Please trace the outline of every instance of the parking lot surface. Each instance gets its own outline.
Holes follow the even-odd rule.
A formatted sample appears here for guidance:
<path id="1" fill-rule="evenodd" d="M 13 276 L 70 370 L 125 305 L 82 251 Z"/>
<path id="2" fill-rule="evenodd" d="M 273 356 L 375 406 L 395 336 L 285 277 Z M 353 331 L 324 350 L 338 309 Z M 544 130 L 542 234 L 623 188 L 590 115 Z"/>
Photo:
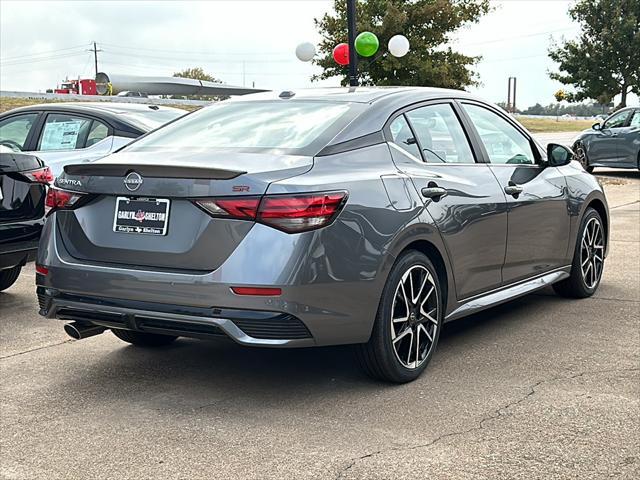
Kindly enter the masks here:
<path id="1" fill-rule="evenodd" d="M 445 326 L 437 352 L 424 375 L 412 384 L 398 386 L 376 383 L 360 373 L 348 347 L 296 350 L 248 349 L 226 341 L 210 342 L 182 339 L 165 349 L 145 350 L 129 346 L 108 333 L 77 342 L 68 340 L 59 321 L 42 319 L 37 313 L 33 264 L 28 267 L 15 286 L 0 295 L 0 477 L 9 479 L 300 478 L 400 478 L 475 479 L 640 477 L 640 178 L 637 172 L 596 171 L 606 186 L 612 217 L 611 249 L 600 288 L 594 298 L 573 301 L 559 298 L 549 289 Z"/>

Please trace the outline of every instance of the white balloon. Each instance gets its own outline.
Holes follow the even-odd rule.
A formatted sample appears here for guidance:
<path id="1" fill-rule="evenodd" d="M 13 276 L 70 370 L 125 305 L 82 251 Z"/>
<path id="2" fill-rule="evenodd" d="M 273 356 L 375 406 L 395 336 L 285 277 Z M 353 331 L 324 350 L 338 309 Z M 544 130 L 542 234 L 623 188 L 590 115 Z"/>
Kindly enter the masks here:
<path id="1" fill-rule="evenodd" d="M 403 57 L 409 52 L 410 46 L 409 40 L 403 35 L 395 35 L 389 40 L 388 45 L 388 49 L 391 54 L 396 57 Z"/>
<path id="2" fill-rule="evenodd" d="M 311 42 L 305 42 L 298 45 L 295 52 L 298 59 L 304 62 L 308 62 L 312 60 L 316 54 L 316 48 Z"/>

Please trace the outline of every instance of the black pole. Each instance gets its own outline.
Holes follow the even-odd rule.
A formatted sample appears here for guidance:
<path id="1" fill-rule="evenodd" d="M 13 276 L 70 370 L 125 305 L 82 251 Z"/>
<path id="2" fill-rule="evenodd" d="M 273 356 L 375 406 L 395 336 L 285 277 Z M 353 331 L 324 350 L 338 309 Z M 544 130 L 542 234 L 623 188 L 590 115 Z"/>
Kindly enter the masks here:
<path id="1" fill-rule="evenodd" d="M 98 70 L 98 66 L 97 51 L 98 53 L 96 42 L 93 42 L 94 48 L 94 58 L 95 74 L 97 78 Z"/>
<path id="2" fill-rule="evenodd" d="M 356 25 L 356 0 L 347 0 L 347 15 L 348 35 L 349 57 L 349 86 L 358 86 L 357 71 L 357 53 L 355 49 Z"/>

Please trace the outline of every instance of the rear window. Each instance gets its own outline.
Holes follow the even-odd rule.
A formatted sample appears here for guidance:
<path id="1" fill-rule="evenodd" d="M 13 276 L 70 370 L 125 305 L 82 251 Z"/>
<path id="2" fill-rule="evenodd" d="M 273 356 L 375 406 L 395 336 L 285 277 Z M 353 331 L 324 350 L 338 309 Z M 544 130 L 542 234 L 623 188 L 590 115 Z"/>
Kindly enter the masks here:
<path id="1" fill-rule="evenodd" d="M 248 151 L 277 150 L 286 153 L 311 154 L 316 152 L 304 152 L 324 143 L 318 149 L 322 148 L 353 117 L 356 106 L 349 103 L 339 103 L 303 101 L 253 101 L 249 102 L 221 102 L 193 113 L 131 144 L 126 151 L 182 150 L 193 151 L 216 149 L 238 149 Z"/>

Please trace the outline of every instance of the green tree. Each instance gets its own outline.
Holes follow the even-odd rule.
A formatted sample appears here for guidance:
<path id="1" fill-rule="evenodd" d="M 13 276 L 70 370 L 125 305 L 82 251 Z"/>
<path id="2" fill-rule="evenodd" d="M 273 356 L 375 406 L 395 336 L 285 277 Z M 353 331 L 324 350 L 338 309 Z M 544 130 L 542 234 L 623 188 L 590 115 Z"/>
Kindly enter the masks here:
<path id="1" fill-rule="evenodd" d="M 363 85 L 409 85 L 460 88 L 477 83 L 476 74 L 469 68 L 477 63 L 480 57 L 466 56 L 445 46 L 451 33 L 465 25 L 476 22 L 490 9 L 488 0 L 358 0 L 357 5 L 357 32 L 370 31 L 376 34 L 380 41 L 380 51 L 372 60 L 360 59 L 358 63 L 359 83 Z M 313 61 L 323 68 L 323 73 L 313 76 L 312 80 L 324 79 L 336 76 L 343 76 L 342 85 L 348 85 L 348 67 L 336 64 L 332 56 L 332 50 L 338 43 L 347 42 L 346 0 L 335 0 L 334 5 L 335 14 L 326 14 L 321 18 L 313 20 L 323 39 L 319 46 L 319 57 Z M 405 35 L 410 40 L 411 48 L 406 57 L 396 58 L 385 52 L 388 39 L 397 34 Z"/>
<path id="2" fill-rule="evenodd" d="M 188 68 L 182 71 L 174 73 L 173 77 L 187 78 L 218 83 L 224 83 L 212 75 L 207 73 L 200 67 L 194 67 L 192 68 Z M 223 100 L 229 97 L 227 96 L 194 95 L 182 96 L 176 96 L 178 95 L 170 97 L 173 99 L 185 99 L 211 101 Z"/>
<path id="3" fill-rule="evenodd" d="M 590 98 L 601 101 L 617 94 L 621 95 L 620 107 L 626 106 L 627 94 L 632 91 L 640 94 L 640 0 L 579 0 L 569 11 L 570 17 L 581 25 L 582 31 L 578 39 L 565 41 L 560 45 L 553 45 L 549 52 L 550 58 L 559 64 L 559 72 L 550 73 L 551 78 L 574 87 L 576 91 L 574 99 L 579 100 Z"/>

